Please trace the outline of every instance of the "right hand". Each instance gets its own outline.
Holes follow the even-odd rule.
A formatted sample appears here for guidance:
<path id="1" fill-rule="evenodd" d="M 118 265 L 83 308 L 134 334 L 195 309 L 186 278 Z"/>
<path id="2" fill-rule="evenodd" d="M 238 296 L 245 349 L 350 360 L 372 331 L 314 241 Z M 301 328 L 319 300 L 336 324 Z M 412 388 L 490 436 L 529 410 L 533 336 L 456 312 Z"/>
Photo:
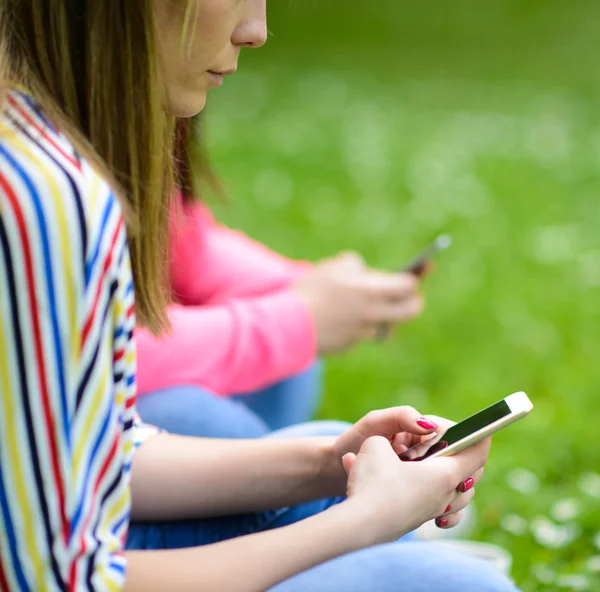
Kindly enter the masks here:
<path id="1" fill-rule="evenodd" d="M 295 284 L 294 289 L 312 312 L 316 328 L 318 353 L 323 354 L 337 353 L 348 349 L 358 342 L 375 338 L 381 332 L 381 327 L 411 320 L 420 314 L 424 305 L 419 292 L 419 280 L 411 274 L 385 273 L 368 269 L 359 255 L 352 253 L 346 253 L 318 264 Z"/>
<path id="2" fill-rule="evenodd" d="M 457 525 L 461 517 L 461 512 L 470 502 L 474 494 L 474 486 L 480 479 L 489 453 L 491 438 L 486 439 L 454 456 L 437 458 L 416 462 L 404 462 L 399 459 L 389 440 L 376 435 L 366 440 L 357 456 L 351 453 L 344 455 L 343 464 L 348 474 L 348 507 L 365 518 L 364 524 L 376 544 L 393 541 L 433 519 L 438 519 L 438 524 L 447 529 Z M 469 490 L 462 493 L 466 479 L 472 479 Z"/>

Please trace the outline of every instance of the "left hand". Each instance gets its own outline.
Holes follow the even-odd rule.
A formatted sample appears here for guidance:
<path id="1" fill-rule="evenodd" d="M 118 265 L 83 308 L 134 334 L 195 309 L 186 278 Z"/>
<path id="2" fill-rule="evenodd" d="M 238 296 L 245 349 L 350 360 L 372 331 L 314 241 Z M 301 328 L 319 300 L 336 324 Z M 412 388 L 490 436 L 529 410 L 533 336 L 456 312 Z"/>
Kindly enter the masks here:
<path id="1" fill-rule="evenodd" d="M 423 416 L 412 407 L 404 406 L 370 412 L 337 439 L 334 444 L 334 450 L 336 457 L 341 458 L 346 454 L 351 453 L 357 454 L 366 439 L 376 436 L 382 436 L 389 440 L 395 452 L 399 454 L 439 432 L 443 432 L 453 425 L 451 421 L 433 416 Z"/>
<path id="2" fill-rule="evenodd" d="M 343 457 L 348 454 L 357 455 L 366 439 L 376 436 L 380 436 L 386 438 L 397 455 L 439 433 L 445 432 L 455 422 L 435 416 L 424 416 L 412 407 L 405 406 L 370 412 L 339 437 L 333 444 L 333 456 L 340 462 Z M 442 528 L 451 528 L 459 523 L 461 516 L 460 511 L 456 512 L 450 511 L 439 517 L 437 524 Z M 477 483 L 483 475 L 483 467 L 471 476 L 472 481 L 470 487 Z M 489 452 L 490 438 L 477 445 L 486 447 Z M 456 483 L 457 492 L 463 492 L 464 483 Z"/>

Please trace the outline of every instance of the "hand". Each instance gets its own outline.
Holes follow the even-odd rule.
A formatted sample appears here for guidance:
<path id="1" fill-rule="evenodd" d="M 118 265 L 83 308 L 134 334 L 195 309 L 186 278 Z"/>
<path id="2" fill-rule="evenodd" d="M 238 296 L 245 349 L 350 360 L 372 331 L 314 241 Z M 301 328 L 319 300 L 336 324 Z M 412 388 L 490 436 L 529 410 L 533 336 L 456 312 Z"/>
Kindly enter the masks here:
<path id="1" fill-rule="evenodd" d="M 413 407 L 398 407 L 369 413 L 335 441 L 332 446 L 332 459 L 343 459 L 344 468 L 348 472 L 357 454 L 368 440 L 375 437 L 386 441 L 394 459 L 404 465 L 424 465 L 432 463 L 437 466 L 442 461 L 443 465 L 447 465 L 446 460 L 454 462 L 463 458 L 462 453 L 448 459 L 443 458 L 414 463 L 404 463 L 398 459 L 398 455 L 413 446 L 433 437 L 436 433 L 443 432 L 453 425 L 451 421 L 434 416 L 422 416 Z M 423 522 L 435 517 L 440 528 L 451 528 L 459 523 L 461 516 L 460 512 L 471 499 L 473 487 L 481 478 L 491 443 L 488 439 L 468 449 L 468 459 L 473 453 L 477 459 L 470 474 L 456 482 L 452 488 L 469 489 L 455 501 L 437 509 L 433 516 L 428 516 Z M 415 508 L 413 515 L 420 519 L 424 514 Z M 414 529 L 419 524 L 410 526 Z M 469 478 L 473 481 L 465 483 Z"/>
<path id="2" fill-rule="evenodd" d="M 366 440 L 358 455 L 349 452 L 343 459 L 343 464 L 348 474 L 347 506 L 354 516 L 361 516 L 370 543 L 375 544 L 392 541 L 417 528 L 424 523 L 435 518 L 440 526 L 447 528 L 459 523 L 462 511 L 470 502 L 474 494 L 474 485 L 480 480 L 489 452 L 490 440 L 483 441 L 452 457 L 435 458 L 420 462 L 401 462 L 387 438 L 376 436 Z"/>
<path id="3" fill-rule="evenodd" d="M 368 269 L 358 254 L 346 253 L 318 264 L 299 281 L 294 288 L 298 295 L 307 304 L 313 315 L 316 329 L 318 354 L 328 354 L 344 351 L 361 341 L 375 338 L 383 325 L 390 325 L 411 320 L 422 312 L 423 302 L 418 290 L 420 281 L 414 275 L 378 272 Z"/>

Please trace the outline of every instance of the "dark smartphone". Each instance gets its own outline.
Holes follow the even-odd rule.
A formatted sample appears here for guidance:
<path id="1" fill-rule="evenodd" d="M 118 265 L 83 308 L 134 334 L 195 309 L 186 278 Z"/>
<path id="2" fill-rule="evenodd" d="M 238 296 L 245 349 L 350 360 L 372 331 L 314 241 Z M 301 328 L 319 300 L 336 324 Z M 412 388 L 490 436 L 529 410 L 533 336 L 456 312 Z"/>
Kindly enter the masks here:
<path id="1" fill-rule="evenodd" d="M 453 242 L 449 235 L 440 235 L 422 252 L 408 264 L 399 269 L 400 272 L 405 273 L 411 273 L 418 276 L 422 275 L 426 270 L 428 264 L 434 256 L 440 252 L 449 248 Z"/>
<path id="2" fill-rule="evenodd" d="M 403 273 L 409 273 L 419 277 L 424 275 L 432 258 L 441 251 L 445 250 L 451 246 L 452 240 L 449 235 L 440 235 L 422 252 L 408 264 L 399 269 L 398 272 Z M 389 334 L 389 327 L 386 325 L 382 325 L 379 330 L 375 338 L 376 341 L 385 341 Z"/>

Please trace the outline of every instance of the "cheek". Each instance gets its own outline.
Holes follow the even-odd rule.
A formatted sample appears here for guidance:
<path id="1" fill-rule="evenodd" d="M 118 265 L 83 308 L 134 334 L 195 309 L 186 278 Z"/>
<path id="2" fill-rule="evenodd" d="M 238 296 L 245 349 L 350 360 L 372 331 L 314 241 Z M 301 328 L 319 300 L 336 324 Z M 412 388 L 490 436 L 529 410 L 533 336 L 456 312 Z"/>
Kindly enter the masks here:
<path id="1" fill-rule="evenodd" d="M 197 71 L 204 66 L 203 71 L 224 65 L 218 62 L 219 56 L 230 47 L 233 28 L 234 14 L 232 0 L 201 0 L 199 6 L 195 23 L 190 24 L 193 35 L 191 46 L 191 50 L 188 54 L 189 58 L 189 65 L 191 69 Z"/>

